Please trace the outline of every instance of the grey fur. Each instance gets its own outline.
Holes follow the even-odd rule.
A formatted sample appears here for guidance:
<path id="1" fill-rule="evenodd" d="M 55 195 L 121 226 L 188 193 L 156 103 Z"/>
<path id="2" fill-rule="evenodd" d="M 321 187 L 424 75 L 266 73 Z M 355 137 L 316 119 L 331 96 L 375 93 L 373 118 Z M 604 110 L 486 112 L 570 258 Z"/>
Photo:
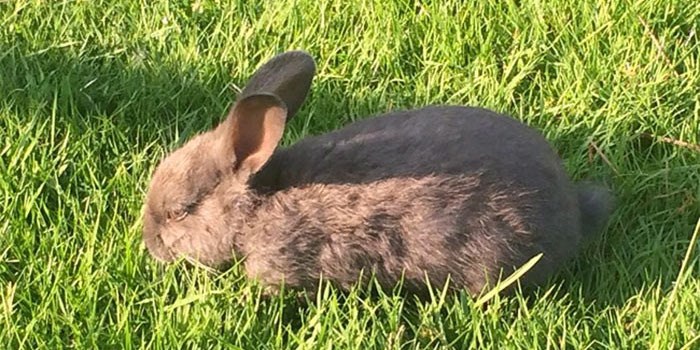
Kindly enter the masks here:
<path id="1" fill-rule="evenodd" d="M 182 256 L 216 268 L 223 268 L 235 257 L 243 260 L 247 274 L 273 289 L 283 283 L 288 287 L 313 290 L 322 276 L 345 290 L 372 272 L 383 287 L 392 288 L 403 275 L 406 290 L 424 295 L 426 275 L 432 285 L 442 286 L 449 276 L 451 287 L 476 294 L 541 252 L 544 258 L 520 280 L 524 286 L 541 284 L 580 251 L 583 237 L 603 230 L 611 211 L 612 197 L 600 187 L 573 185 L 552 148 L 538 132 L 514 119 L 483 108 L 452 106 L 433 106 L 389 113 L 358 121 L 333 132 L 306 138 L 285 149 L 275 149 L 286 118 L 302 104 L 307 92 L 279 93 L 309 87 L 309 74 L 295 74 L 300 69 L 308 71 L 309 54 L 298 51 L 277 56 L 254 75 L 227 119 L 216 128 L 196 137 L 165 158 L 154 173 L 145 204 L 143 238 L 152 256 L 167 262 Z"/>
<path id="2" fill-rule="evenodd" d="M 589 242 L 605 229 L 608 221 L 616 206 L 615 199 L 610 190 L 602 185 L 589 182 L 582 182 L 577 185 L 578 200 L 581 212 L 582 232 L 585 241 Z"/>

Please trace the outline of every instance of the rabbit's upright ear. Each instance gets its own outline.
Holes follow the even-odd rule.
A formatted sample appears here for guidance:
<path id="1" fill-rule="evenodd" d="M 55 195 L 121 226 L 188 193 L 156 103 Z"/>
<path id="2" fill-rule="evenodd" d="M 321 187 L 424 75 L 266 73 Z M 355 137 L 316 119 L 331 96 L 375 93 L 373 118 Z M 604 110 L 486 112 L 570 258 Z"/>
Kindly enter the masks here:
<path id="1" fill-rule="evenodd" d="M 239 100 L 247 97 L 251 95 L 264 93 L 276 95 L 284 102 L 287 108 L 287 121 L 291 120 L 303 103 L 308 93 L 313 78 L 315 74 L 316 67 L 314 59 L 305 51 L 289 51 L 276 55 L 257 69 L 257 70 L 249 80 L 240 95 Z"/>
<path id="2" fill-rule="evenodd" d="M 287 115 L 287 108 L 284 102 L 273 94 L 264 93 L 247 96 L 241 99 L 233 106 L 226 120 L 216 130 L 219 146 L 218 153 L 222 161 L 228 164 L 232 164 L 237 172 L 247 175 L 257 172 L 270 158 L 282 137 Z"/>

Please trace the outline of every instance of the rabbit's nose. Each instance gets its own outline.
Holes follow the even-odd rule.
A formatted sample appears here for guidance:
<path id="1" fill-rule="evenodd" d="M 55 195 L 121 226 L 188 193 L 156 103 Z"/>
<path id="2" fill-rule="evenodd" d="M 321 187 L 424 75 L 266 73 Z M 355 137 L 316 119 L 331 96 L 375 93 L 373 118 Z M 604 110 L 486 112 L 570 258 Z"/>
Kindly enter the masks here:
<path id="1" fill-rule="evenodd" d="M 150 254 L 160 260 L 165 261 L 170 261 L 174 259 L 174 254 L 164 242 L 159 234 L 154 234 L 150 235 L 146 235 L 144 238 L 144 242 Z"/>
<path id="2" fill-rule="evenodd" d="M 171 232 L 168 234 L 162 235 L 159 237 L 163 243 L 164 246 L 168 248 L 172 248 L 180 241 L 185 238 L 186 234 L 187 233 L 181 232 Z"/>

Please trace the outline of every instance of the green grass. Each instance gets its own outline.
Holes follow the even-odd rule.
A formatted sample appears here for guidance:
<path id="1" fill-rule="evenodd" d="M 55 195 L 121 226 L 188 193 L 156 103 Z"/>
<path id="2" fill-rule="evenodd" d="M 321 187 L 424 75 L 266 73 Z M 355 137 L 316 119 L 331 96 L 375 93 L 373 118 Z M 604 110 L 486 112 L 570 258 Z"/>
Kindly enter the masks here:
<path id="1" fill-rule="evenodd" d="M 700 151 L 668 140 L 700 144 L 700 2 L 692 0 L 598 1 L 393 1 L 383 0 L 319 2 L 302 0 L 248 1 L 173 1 L 144 6 L 134 1 L 0 1 L 0 346 L 10 349 L 102 348 L 383 349 L 403 348 L 700 349 L 700 243 L 691 239 L 700 215 Z M 150 173 L 165 152 L 220 119 L 242 85 L 257 66 L 277 52 L 300 48 L 310 51 L 319 62 L 312 93 L 283 140 L 288 145 L 305 135 L 325 132 L 358 118 L 392 109 L 443 103 L 480 105 L 511 114 L 541 130 L 561 154 L 574 177 L 607 180 L 615 190 L 619 207 L 607 231 L 533 298 L 496 298 L 485 308 L 462 296 L 417 303 L 392 294 L 370 299 L 358 290 L 345 297 L 327 288 L 308 306 L 297 305 L 289 296 L 262 300 L 259 287 L 244 280 L 236 269 L 216 275 L 178 265 L 161 268 L 146 253 L 140 240 L 140 210 Z"/>

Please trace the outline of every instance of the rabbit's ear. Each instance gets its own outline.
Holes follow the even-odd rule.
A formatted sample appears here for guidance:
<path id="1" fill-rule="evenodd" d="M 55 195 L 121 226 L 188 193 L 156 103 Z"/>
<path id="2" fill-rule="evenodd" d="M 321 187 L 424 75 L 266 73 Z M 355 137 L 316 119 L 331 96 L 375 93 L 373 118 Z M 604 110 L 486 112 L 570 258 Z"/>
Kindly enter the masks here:
<path id="1" fill-rule="evenodd" d="M 254 94 L 240 100 L 234 105 L 225 121 L 218 127 L 217 132 L 221 147 L 220 152 L 224 160 L 230 160 L 232 153 L 235 158 L 235 168 L 239 173 L 251 174 L 257 172 L 270 158 L 282 137 L 287 113 L 287 108 L 284 102 L 272 94 Z"/>
<path id="2" fill-rule="evenodd" d="M 285 104 L 287 108 L 287 122 L 291 119 L 302 105 L 308 93 L 313 78 L 315 74 L 316 67 L 314 59 L 307 53 L 303 51 L 288 51 L 275 56 L 257 69 L 257 70 L 249 80 L 240 95 L 240 99 L 246 98 L 247 96 L 264 93 L 273 94 L 279 97 Z"/>

